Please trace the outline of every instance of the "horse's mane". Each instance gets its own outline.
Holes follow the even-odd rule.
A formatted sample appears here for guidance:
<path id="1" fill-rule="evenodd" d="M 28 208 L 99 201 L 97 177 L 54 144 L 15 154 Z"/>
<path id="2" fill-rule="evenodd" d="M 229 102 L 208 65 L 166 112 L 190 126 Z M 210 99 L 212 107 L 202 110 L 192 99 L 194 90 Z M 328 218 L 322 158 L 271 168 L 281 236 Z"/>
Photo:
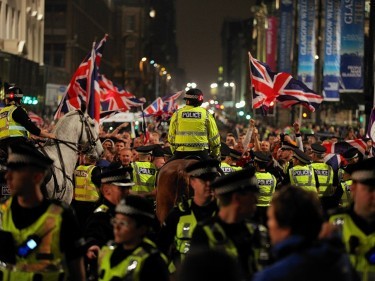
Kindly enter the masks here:
<path id="1" fill-rule="evenodd" d="M 78 113 L 82 111 L 79 110 L 72 110 L 65 114 L 60 118 L 55 126 L 55 129 L 54 127 L 53 132 L 59 131 L 57 130 L 64 126 L 65 128 L 65 123 L 68 119 L 66 118 L 69 117 Z"/>

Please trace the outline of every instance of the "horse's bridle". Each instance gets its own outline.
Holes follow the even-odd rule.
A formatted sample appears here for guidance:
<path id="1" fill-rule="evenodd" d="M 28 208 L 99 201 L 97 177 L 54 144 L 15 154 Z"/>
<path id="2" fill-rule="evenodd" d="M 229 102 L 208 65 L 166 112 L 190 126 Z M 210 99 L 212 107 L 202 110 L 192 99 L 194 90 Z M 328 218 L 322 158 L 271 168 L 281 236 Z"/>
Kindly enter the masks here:
<path id="1" fill-rule="evenodd" d="M 63 140 L 57 138 L 53 139 L 57 147 L 58 156 L 61 164 L 61 168 L 58 168 L 63 174 L 63 183 L 61 187 L 58 185 L 56 176 L 52 170 L 52 173 L 54 181 L 54 191 L 53 198 L 62 199 L 65 195 L 67 179 L 74 184 L 73 180 L 70 176 L 66 174 L 65 167 L 61 151 L 60 144 L 61 143 L 65 145 L 78 153 L 87 153 L 91 151 L 95 148 L 96 144 L 99 139 L 99 135 L 96 139 L 90 129 L 90 124 L 88 124 L 88 121 L 83 112 L 77 109 L 77 114 L 79 114 L 81 123 L 82 123 L 80 136 L 77 143 Z M 88 141 L 87 145 L 80 145 L 82 139 L 84 130 L 85 130 Z M 61 195 L 56 197 L 56 193 Z M 57 168 L 55 165 L 54 168 Z"/>

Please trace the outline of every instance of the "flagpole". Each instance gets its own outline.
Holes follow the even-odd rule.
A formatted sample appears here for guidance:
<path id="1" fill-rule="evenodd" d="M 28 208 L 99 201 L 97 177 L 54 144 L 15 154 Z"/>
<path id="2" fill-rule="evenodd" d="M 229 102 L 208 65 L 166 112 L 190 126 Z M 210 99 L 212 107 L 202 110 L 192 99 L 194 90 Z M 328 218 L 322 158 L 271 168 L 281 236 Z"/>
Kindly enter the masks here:
<path id="1" fill-rule="evenodd" d="M 142 131 L 145 139 L 146 137 L 146 123 L 144 114 L 143 103 L 141 106 L 142 114 L 142 118 L 143 122 L 142 127 Z"/>

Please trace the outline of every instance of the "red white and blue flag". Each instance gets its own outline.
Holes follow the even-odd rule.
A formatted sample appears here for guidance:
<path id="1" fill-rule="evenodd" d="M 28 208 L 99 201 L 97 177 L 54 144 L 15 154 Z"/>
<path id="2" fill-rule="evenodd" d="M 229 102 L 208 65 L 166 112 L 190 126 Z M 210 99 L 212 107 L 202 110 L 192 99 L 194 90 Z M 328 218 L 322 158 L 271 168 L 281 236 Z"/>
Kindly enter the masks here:
<path id="1" fill-rule="evenodd" d="M 321 144 L 327 148 L 326 154 L 331 153 L 341 154 L 348 150 L 350 148 L 354 147 L 358 149 L 358 151 L 364 155 L 366 150 L 366 142 L 362 139 L 357 139 L 353 140 L 350 140 L 342 141 L 334 143 L 325 143 Z"/>
<path id="2" fill-rule="evenodd" d="M 97 73 L 97 69 L 92 65 L 96 65 L 96 68 L 98 68 L 100 64 L 104 48 L 108 35 L 106 34 L 102 40 L 97 44 L 95 46 L 95 55 L 93 58 L 93 54 L 94 53 L 90 52 L 81 63 L 74 74 L 67 88 L 67 90 L 56 111 L 54 118 L 56 119 L 60 118 L 63 114 L 68 112 L 72 110 L 81 109 L 81 105 L 84 101 L 87 105 L 90 93 L 91 92 L 87 92 L 95 89 L 95 83 L 93 84 L 92 79 L 96 79 Z M 95 60 L 95 64 L 90 63 Z"/>
<path id="3" fill-rule="evenodd" d="M 179 92 L 165 96 L 162 98 L 163 102 L 163 113 L 165 113 L 169 115 L 172 115 L 178 108 L 177 99 L 185 92 L 183 91 L 177 91 Z"/>
<path id="4" fill-rule="evenodd" d="M 35 113 L 31 111 L 28 111 L 28 115 L 32 122 L 34 122 L 38 127 L 42 127 L 44 125 L 44 121 L 43 118 L 42 118 Z"/>
<path id="5" fill-rule="evenodd" d="M 283 72 L 277 73 L 272 71 L 268 65 L 252 57 L 250 53 L 249 54 L 250 76 L 252 85 L 254 90 L 253 93 L 253 108 L 261 108 L 267 111 L 269 107 L 273 105 L 273 103 L 277 101 L 281 103 L 283 107 L 287 108 L 300 103 L 311 111 L 315 111 L 319 106 L 323 100 L 323 98 L 310 89 L 302 82 L 294 78 L 290 74 Z"/>
<path id="6" fill-rule="evenodd" d="M 147 107 L 143 110 L 143 112 L 145 115 L 145 117 L 153 116 L 157 116 L 162 114 L 163 110 L 163 101 L 161 97 L 159 97 Z"/>

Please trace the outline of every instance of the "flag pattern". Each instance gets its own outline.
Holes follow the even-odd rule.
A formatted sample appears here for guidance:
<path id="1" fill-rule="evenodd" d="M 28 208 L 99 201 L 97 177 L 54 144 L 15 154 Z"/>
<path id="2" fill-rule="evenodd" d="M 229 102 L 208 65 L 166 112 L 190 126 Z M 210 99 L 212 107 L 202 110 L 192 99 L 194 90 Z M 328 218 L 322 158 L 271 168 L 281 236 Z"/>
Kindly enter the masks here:
<path id="1" fill-rule="evenodd" d="M 163 110 L 163 101 L 161 97 L 158 97 L 158 98 L 143 110 L 143 112 L 145 115 L 145 117 L 161 115 Z"/>
<path id="2" fill-rule="evenodd" d="M 32 122 L 33 122 L 39 127 L 40 127 L 44 125 L 44 121 L 43 118 L 38 115 L 32 111 L 28 111 L 28 115 Z"/>
<path id="3" fill-rule="evenodd" d="M 349 148 L 354 147 L 358 149 L 360 153 L 364 155 L 365 153 L 366 147 L 366 143 L 364 140 L 360 139 L 356 139 L 354 140 L 350 140 L 342 141 L 334 143 L 323 143 L 322 145 L 326 147 L 327 150 L 326 153 L 332 153 L 341 154 L 348 150 Z"/>
<path id="4" fill-rule="evenodd" d="M 97 75 L 94 65 L 96 65 L 96 68 L 99 67 L 101 61 L 102 55 L 108 35 L 106 34 L 102 40 L 97 44 L 95 44 L 95 56 L 93 57 L 92 51 L 86 56 L 77 69 L 72 78 L 67 88 L 66 92 L 57 109 L 54 118 L 57 119 L 61 117 L 65 113 L 69 111 L 77 109 L 81 109 L 82 102 L 87 104 L 90 94 L 87 90 L 89 89 L 90 91 L 95 89 L 95 82 L 92 82 L 92 79 L 97 79 L 91 75 Z"/>
<path id="5" fill-rule="evenodd" d="M 272 71 L 268 65 L 252 57 L 249 52 L 250 77 L 253 88 L 253 108 L 261 108 L 267 111 L 269 107 L 273 105 L 274 102 L 278 101 L 283 107 L 288 108 L 294 105 L 300 104 L 307 108 L 313 112 L 318 109 L 323 99 L 323 98 L 310 89 L 302 82 L 294 78 L 290 74 L 283 72 L 277 73 Z"/>

